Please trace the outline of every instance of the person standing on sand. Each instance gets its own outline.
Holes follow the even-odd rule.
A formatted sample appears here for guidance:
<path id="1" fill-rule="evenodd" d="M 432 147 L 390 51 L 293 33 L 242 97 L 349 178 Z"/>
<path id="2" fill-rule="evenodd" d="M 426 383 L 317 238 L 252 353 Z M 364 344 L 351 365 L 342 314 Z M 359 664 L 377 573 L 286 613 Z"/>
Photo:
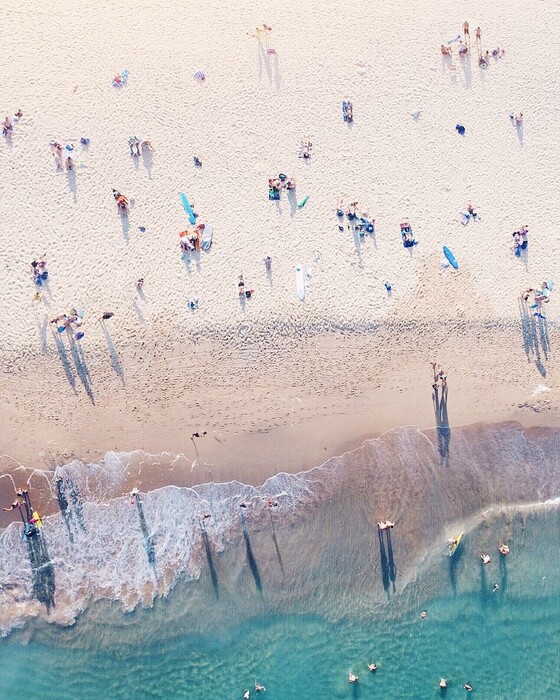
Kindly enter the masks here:
<path id="1" fill-rule="evenodd" d="M 104 311 L 100 320 L 101 322 L 109 319 L 113 317 L 114 315 L 114 313 L 109 311 Z"/>
<path id="2" fill-rule="evenodd" d="M 463 31 L 465 39 L 466 42 L 468 37 L 470 41 L 469 24 L 466 20 L 463 25 Z"/>
<path id="3" fill-rule="evenodd" d="M 476 40 L 479 44 L 481 41 L 481 28 L 478 26 L 476 29 Z"/>

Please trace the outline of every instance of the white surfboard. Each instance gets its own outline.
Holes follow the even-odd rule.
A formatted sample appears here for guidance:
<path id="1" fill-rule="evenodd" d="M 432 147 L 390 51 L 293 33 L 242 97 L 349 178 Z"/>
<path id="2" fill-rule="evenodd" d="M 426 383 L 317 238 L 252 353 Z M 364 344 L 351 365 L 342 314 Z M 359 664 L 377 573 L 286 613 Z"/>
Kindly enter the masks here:
<path id="1" fill-rule="evenodd" d="M 296 268 L 296 290 L 298 298 L 304 302 L 305 296 L 304 272 L 300 264 Z"/>

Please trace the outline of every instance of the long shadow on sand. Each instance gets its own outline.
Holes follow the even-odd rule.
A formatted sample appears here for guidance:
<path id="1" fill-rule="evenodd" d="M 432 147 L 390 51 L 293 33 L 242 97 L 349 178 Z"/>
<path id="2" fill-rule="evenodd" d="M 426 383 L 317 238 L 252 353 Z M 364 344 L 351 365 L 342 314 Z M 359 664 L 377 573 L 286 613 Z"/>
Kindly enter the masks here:
<path id="1" fill-rule="evenodd" d="M 262 583 L 258 566 L 254 557 L 251 544 L 245 516 L 243 510 L 241 513 L 241 518 L 243 534 L 246 547 L 247 558 L 255 583 L 257 589 L 262 595 Z"/>
<path id="2" fill-rule="evenodd" d="M 528 362 L 534 361 L 536 367 L 543 378 L 546 377 L 546 369 L 544 366 L 542 356 L 547 360 L 550 347 L 549 342 L 547 319 L 534 316 L 525 300 L 520 299 L 519 303 L 520 321 L 524 347 Z"/>
<path id="3" fill-rule="evenodd" d="M 436 386 L 433 391 L 434 415 L 435 413 L 437 435 L 438 449 L 440 456 L 442 466 L 448 467 L 449 461 L 449 454 L 451 435 L 451 428 L 449 422 L 447 406 L 448 390 L 447 385 L 441 388 L 441 396 L 439 387 Z"/>
<path id="4" fill-rule="evenodd" d="M 76 382 L 74 373 L 69 359 L 67 354 L 65 345 L 59 333 L 55 329 L 52 332 L 53 337 L 64 372 L 69 383 L 75 394 L 76 392 Z"/>
<path id="5" fill-rule="evenodd" d="M 110 359 L 113 369 L 120 379 L 124 386 L 125 382 L 124 369 L 119 357 L 118 353 L 114 345 L 105 323 L 101 320 L 101 324 L 103 332 L 110 355 Z"/>
<path id="6" fill-rule="evenodd" d="M 95 404 L 94 396 L 90 381 L 90 377 L 84 354 L 83 349 L 79 342 L 75 340 L 72 336 L 69 336 L 69 345 L 77 373 L 92 404 Z"/>

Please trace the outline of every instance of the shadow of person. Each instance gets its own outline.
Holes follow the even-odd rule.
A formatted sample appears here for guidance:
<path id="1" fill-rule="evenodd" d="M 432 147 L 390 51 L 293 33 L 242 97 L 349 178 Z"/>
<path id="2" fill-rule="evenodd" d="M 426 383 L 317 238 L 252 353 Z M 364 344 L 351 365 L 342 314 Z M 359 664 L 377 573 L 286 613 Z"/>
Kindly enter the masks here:
<path id="1" fill-rule="evenodd" d="M 279 565 L 283 576 L 284 576 L 284 569 L 283 562 L 282 558 L 277 539 L 275 528 L 274 521 L 271 508 L 269 506 L 269 513 L 271 525 L 271 534 L 272 538 L 275 548 Z"/>
<path id="2" fill-rule="evenodd" d="M 433 398 L 438 447 L 438 451 L 440 455 L 442 466 L 447 467 L 449 463 L 449 454 L 451 434 L 451 429 L 449 423 L 447 406 L 448 388 L 446 383 L 441 389 L 441 397 L 437 385 L 433 390 Z"/>
<path id="3" fill-rule="evenodd" d="M 243 535 L 246 547 L 247 560 L 254 579 L 257 590 L 262 594 L 262 582 L 258 566 L 254 557 L 244 512 L 242 510 L 241 516 Z"/>
<path id="4" fill-rule="evenodd" d="M 128 244 L 130 226 L 128 212 L 124 209 L 120 209 L 120 217 L 123 237 Z"/>
<path id="5" fill-rule="evenodd" d="M 382 583 L 384 590 L 389 593 L 390 580 L 389 569 L 389 565 L 385 543 L 382 530 L 378 528 L 377 534 L 378 534 L 379 545 L 380 555 L 380 560 Z"/>
<path id="6" fill-rule="evenodd" d="M 463 555 L 463 549 L 460 544 L 452 556 L 449 556 L 449 578 L 452 589 L 454 594 L 458 593 L 457 592 L 457 573 L 460 561 Z"/>
<path id="7" fill-rule="evenodd" d="M 394 559 L 392 544 L 392 540 L 391 529 L 385 530 L 387 543 L 387 549 L 388 571 L 389 578 L 392 584 L 393 592 L 396 592 L 396 584 L 395 586 L 397 572 L 397 568 Z"/>
<path id="8" fill-rule="evenodd" d="M 76 172 L 74 168 L 68 168 L 66 172 L 67 176 L 68 187 L 73 196 L 73 202 L 76 203 L 77 201 L 77 179 Z"/>
<path id="9" fill-rule="evenodd" d="M 218 578 L 213 559 L 210 543 L 206 529 L 203 522 L 201 524 L 202 536 L 208 565 L 212 584 L 217 601 L 219 599 L 219 585 Z"/>
<path id="10" fill-rule="evenodd" d="M 507 563 L 506 561 L 507 557 L 503 555 L 500 555 L 499 567 L 500 571 L 500 588 L 503 594 L 507 591 L 508 580 Z"/>
<path id="11" fill-rule="evenodd" d="M 100 321 L 107 346 L 109 350 L 111 364 L 115 372 L 123 384 L 125 386 L 125 380 L 124 369 L 119 357 L 118 353 L 114 345 L 106 325 L 103 320 Z"/>

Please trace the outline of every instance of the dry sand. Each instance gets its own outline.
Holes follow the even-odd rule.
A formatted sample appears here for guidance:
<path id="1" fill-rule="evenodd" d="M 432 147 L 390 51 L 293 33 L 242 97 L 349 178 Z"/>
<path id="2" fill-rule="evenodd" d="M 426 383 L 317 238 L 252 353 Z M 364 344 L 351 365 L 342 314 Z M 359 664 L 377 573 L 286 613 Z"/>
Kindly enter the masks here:
<path id="1" fill-rule="evenodd" d="M 464 3 L 459 10 L 437 1 L 412 5 L 355 1 L 343 11 L 333 2 L 282 3 L 263 11 L 250 2 L 146 3 L 128 10 L 113 2 L 46 2 L 37 7 L 28 0 L 3 10 L 2 111 L 24 110 L 10 143 L 0 142 L 1 216 L 0 412 L 2 468 L 51 466 L 73 455 L 95 462 L 108 450 L 182 453 L 196 458 L 191 433 L 206 429 L 209 436 L 196 442 L 200 458 L 178 481 L 241 478 L 257 483 L 275 471 L 308 468 L 398 424 L 434 425 L 429 362 L 436 358 L 450 373 L 449 413 L 452 424 L 508 418 L 557 425 L 559 376 L 554 354 L 558 314 L 554 295 L 543 324 L 519 316 L 518 291 L 559 276 L 560 240 L 554 206 L 560 147 L 556 134 L 556 39 L 560 10 L 550 1 L 533 13 L 524 2 Z M 214 223 L 213 248 L 186 266 L 179 253 L 178 234 L 188 224 L 178 196 L 184 190 L 202 219 Z M 377 220 L 374 239 L 339 231 L 334 209 L 339 196 L 355 200 Z M 80 347 L 51 331 L 47 320 L 73 306 L 85 308 L 85 335 Z M 267 201 L 267 179 L 282 171 L 297 177 L 297 201 L 310 194 L 306 207 L 295 211 L 284 193 L 279 204 Z M 473 56 L 462 63 L 455 53 L 452 71 L 438 51 L 441 43 L 459 32 L 465 18 L 471 22 Z M 34 303 L 29 261 L 46 252 L 50 284 L 42 302 Z M 76 144 L 76 174 L 56 173 L 50 140 Z M 484 48 L 505 47 L 506 54 L 483 71 L 477 65 L 473 30 L 480 23 Z M 152 162 L 130 158 L 127 140 L 132 133 L 151 141 L 156 151 Z M 510 233 L 524 223 L 530 226 L 528 256 L 514 258 Z M 132 203 L 128 225 L 119 220 L 110 188 L 123 191 Z M 311 269 L 304 304 L 296 297 L 295 268 L 298 262 Z M 409 218 L 420 244 L 411 252 L 401 246 L 399 223 Z M 268 40 L 277 55 L 246 33 L 264 20 L 274 28 Z M 441 266 L 443 244 L 451 246 L 460 264 L 458 272 Z M 255 296 L 241 306 L 236 286 L 240 270 Z M 472 201 L 482 220 L 462 226 L 458 214 Z M 301 137 L 313 140 L 314 152 L 310 164 L 297 157 Z M 353 100 L 355 121 L 351 128 L 341 120 L 341 100 Z M 524 130 L 516 133 L 507 116 L 511 110 L 524 112 Z M 128 86 L 113 88 L 113 75 L 128 68 Z M 106 308 L 116 313 L 104 326 L 95 321 Z M 273 256 L 272 280 L 267 279 L 263 258 Z M 186 300 L 199 295 L 200 309 L 190 313 Z M 201 85 L 192 76 L 200 67 L 208 76 Z M 463 139 L 453 129 L 458 121 L 467 127 Z M 92 139 L 86 152 L 78 144 L 82 135 Z M 145 278 L 142 296 L 134 288 L 138 277 Z M 192 165 L 193 154 L 203 159 L 201 170 Z M 389 297 L 382 284 L 387 279 L 394 285 Z"/>

